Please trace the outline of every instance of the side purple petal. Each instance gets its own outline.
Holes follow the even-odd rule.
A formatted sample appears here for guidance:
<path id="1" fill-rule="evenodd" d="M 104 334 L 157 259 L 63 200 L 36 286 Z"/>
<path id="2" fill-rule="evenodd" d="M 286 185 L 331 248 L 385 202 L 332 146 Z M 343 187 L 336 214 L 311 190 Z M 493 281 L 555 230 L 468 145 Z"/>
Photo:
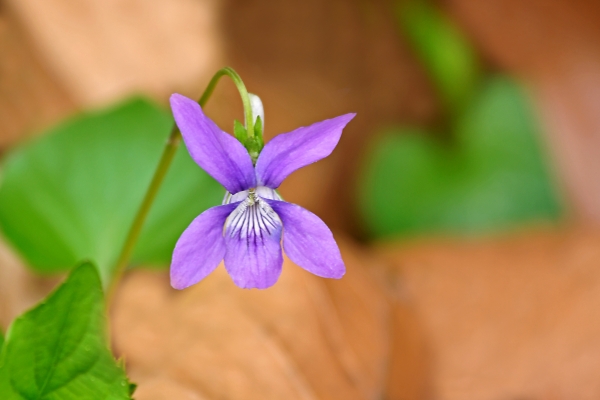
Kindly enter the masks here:
<path id="1" fill-rule="evenodd" d="M 232 136 L 224 132 L 211 120 L 205 115 L 197 102 L 179 94 L 173 94 L 170 99 L 171 106 L 175 120 L 182 134 L 183 139 L 190 155 L 195 162 L 231 193 L 236 193 L 256 186 L 256 182 L 253 164 L 248 152 L 240 142 Z"/>
<path id="2" fill-rule="evenodd" d="M 346 125 L 356 114 L 352 113 L 340 116 L 313 124 L 307 127 L 302 127 L 288 133 L 280 134 L 267 143 L 260 154 L 256 164 L 256 174 L 259 186 L 265 186 L 277 189 L 287 176 L 296 170 L 328 156 L 333 151 L 339 140 L 343 129 Z"/>
<path id="3" fill-rule="evenodd" d="M 300 206 L 282 201 L 268 200 L 268 202 L 283 222 L 283 244 L 285 252 L 290 259 L 299 266 L 320 277 L 340 279 L 345 273 L 345 266 L 339 249 L 330 230 L 322 220 L 314 214 Z"/>
<path id="4" fill-rule="evenodd" d="M 238 215 L 234 212 L 227 221 L 225 233 L 226 252 L 224 257 L 225 267 L 236 285 L 242 288 L 249 288 L 266 289 L 276 283 L 282 271 L 283 259 L 281 244 L 282 227 L 281 222 L 268 204 L 264 203 L 264 207 L 268 209 L 269 214 L 263 213 L 254 206 L 247 207 L 244 211 L 240 209 Z"/>
<path id="5" fill-rule="evenodd" d="M 226 249 L 223 233 L 224 224 L 228 215 L 234 210 L 238 203 L 233 203 L 225 205 L 214 207 L 207 210 L 194 219 L 178 240 L 173 253 L 170 270 L 171 286 L 176 289 L 183 289 L 197 283 L 203 279 L 215 269 L 224 257 Z"/>

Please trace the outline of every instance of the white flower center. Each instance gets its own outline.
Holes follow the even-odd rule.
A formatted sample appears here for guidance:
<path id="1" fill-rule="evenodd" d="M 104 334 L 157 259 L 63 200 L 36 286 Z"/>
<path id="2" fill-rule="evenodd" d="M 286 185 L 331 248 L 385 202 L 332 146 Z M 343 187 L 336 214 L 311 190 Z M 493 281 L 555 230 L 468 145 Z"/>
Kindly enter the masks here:
<path id="1" fill-rule="evenodd" d="M 222 203 L 223 205 L 238 202 L 242 202 L 248 199 L 252 204 L 256 203 L 259 197 L 264 199 L 273 200 L 282 200 L 278 193 L 273 189 L 263 186 L 258 186 L 258 187 L 243 191 L 233 194 L 226 192 Z"/>
<path id="2" fill-rule="evenodd" d="M 277 229 L 281 227 L 281 220 L 277 214 L 265 200 L 281 200 L 281 197 L 272 189 L 260 185 L 259 187 L 240 192 L 233 195 L 227 193 L 222 203 L 225 204 L 240 202 L 228 217 L 225 222 L 224 231 L 227 235 L 241 239 L 245 239 L 251 237 L 262 237 L 263 233 L 270 235 Z"/>

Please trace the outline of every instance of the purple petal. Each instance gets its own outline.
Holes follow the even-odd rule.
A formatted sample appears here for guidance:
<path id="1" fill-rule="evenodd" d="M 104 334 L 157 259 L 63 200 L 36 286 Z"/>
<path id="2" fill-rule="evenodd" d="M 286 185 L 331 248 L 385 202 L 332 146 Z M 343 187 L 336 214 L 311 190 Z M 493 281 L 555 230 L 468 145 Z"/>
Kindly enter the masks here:
<path id="1" fill-rule="evenodd" d="M 256 174 L 258 181 L 258 185 L 266 186 L 277 189 L 287 176 L 296 170 L 328 156 L 333 150 L 339 141 L 343 128 L 356 114 L 352 113 L 319 122 L 307 127 L 302 127 L 288 133 L 280 134 L 267 143 L 260 154 L 256 164 Z"/>
<path id="2" fill-rule="evenodd" d="M 175 120 L 180 130 L 189 153 L 193 160 L 231 193 L 235 193 L 257 186 L 252 161 L 247 151 L 241 143 L 232 136 L 224 132 L 211 120 L 204 114 L 198 103 L 179 94 L 173 94 L 170 99 L 171 106 Z"/>
<path id="3" fill-rule="evenodd" d="M 345 274 L 345 267 L 338 247 L 330 230 L 321 219 L 309 211 L 297 205 L 282 201 L 268 200 L 268 202 L 281 219 L 284 227 L 283 242 L 285 252 L 290 259 L 299 266 L 320 277 L 339 279 Z"/>
<path id="4" fill-rule="evenodd" d="M 178 240 L 173 253 L 170 274 L 172 287 L 176 289 L 183 289 L 197 283 L 213 271 L 224 257 L 226 249 L 223 233 L 223 229 L 226 219 L 239 203 L 231 203 L 231 204 L 214 207 L 207 210 L 194 219 Z"/>
<path id="5" fill-rule="evenodd" d="M 225 266 L 236 285 L 242 288 L 253 288 L 264 289 L 273 285 L 278 279 L 281 273 L 283 261 L 281 246 L 281 235 L 282 229 L 281 222 L 277 215 L 263 199 L 256 199 L 254 203 L 247 201 L 240 204 L 227 220 L 225 226 L 225 241 L 226 245 Z"/>

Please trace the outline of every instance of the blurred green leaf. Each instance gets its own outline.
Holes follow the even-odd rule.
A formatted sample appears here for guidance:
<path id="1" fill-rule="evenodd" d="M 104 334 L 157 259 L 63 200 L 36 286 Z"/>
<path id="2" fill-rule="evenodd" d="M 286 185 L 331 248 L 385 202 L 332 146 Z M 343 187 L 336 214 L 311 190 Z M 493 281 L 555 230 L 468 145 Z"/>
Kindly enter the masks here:
<path id="1" fill-rule="evenodd" d="M 2 331 L 0 329 L 0 353 L 1 351 L 3 346 L 4 340 L 4 335 Z"/>
<path id="2" fill-rule="evenodd" d="M 32 267 L 41 272 L 53 272 L 65 270 L 82 259 L 90 259 L 97 263 L 104 281 L 122 246 L 127 232 L 157 165 L 173 123 L 169 113 L 142 99 L 134 99 L 109 110 L 81 115 L 51 130 L 44 135 L 12 152 L 5 161 L 0 189 L 0 226 L 8 239 L 24 257 Z M 134 263 L 168 265 L 172 250 L 179 235 L 198 213 L 221 201 L 222 189 L 191 160 L 184 146 L 181 146 L 150 213 L 134 255 Z"/>
<path id="3" fill-rule="evenodd" d="M 85 263 L 75 268 L 64 283 L 37 306 L 16 319 L 10 327 L 5 344 L 0 354 L 0 397 L 4 400 L 73 400 L 88 399 L 109 400 L 130 399 L 130 385 L 122 367 L 115 361 L 108 348 L 105 327 L 104 298 L 98 273 L 92 264 Z"/>
<path id="4" fill-rule="evenodd" d="M 455 147 L 444 147 L 422 132 L 398 128 L 387 133 L 374 147 L 360 183 L 360 205 L 365 222 L 371 234 L 377 237 L 437 232 L 464 234 L 488 232 L 505 229 L 530 220 L 555 220 L 560 216 L 561 206 L 538 135 L 539 131 L 524 94 L 515 83 L 506 78 L 496 78 L 490 80 L 458 123 Z"/>
<path id="5" fill-rule="evenodd" d="M 434 82 L 446 106 L 455 113 L 460 112 L 470 101 L 472 96 L 480 83 L 481 77 L 479 61 L 474 50 L 469 43 L 467 39 L 445 15 L 427 0 L 397 0 L 396 15 L 403 32 L 415 50 Z"/>

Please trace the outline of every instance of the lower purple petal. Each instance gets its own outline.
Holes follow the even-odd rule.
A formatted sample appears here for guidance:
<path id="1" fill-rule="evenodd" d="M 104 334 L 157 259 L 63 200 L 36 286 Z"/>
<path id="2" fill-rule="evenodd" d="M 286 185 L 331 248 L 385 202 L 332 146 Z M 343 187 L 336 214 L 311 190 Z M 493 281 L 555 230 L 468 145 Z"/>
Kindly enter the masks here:
<path id="1" fill-rule="evenodd" d="M 213 271 L 224 257 L 226 249 L 223 234 L 223 229 L 226 218 L 236 207 L 237 202 L 211 208 L 207 210 L 194 219 L 178 240 L 173 253 L 170 271 L 171 284 L 174 289 L 184 289 L 200 281 Z"/>
<path id="2" fill-rule="evenodd" d="M 338 247 L 330 230 L 321 219 L 309 211 L 297 205 L 282 201 L 268 200 L 268 202 L 281 219 L 284 227 L 283 242 L 285 252 L 290 259 L 299 266 L 320 277 L 340 279 L 345 273 L 345 267 Z"/>
<path id="3" fill-rule="evenodd" d="M 281 246 L 281 239 L 282 229 L 281 222 L 268 204 L 261 200 L 253 205 L 247 205 L 243 203 L 233 212 L 226 222 L 225 238 L 226 250 L 224 260 L 226 269 L 236 285 L 242 288 L 252 288 L 265 289 L 275 284 L 281 273 L 283 261 Z"/>

